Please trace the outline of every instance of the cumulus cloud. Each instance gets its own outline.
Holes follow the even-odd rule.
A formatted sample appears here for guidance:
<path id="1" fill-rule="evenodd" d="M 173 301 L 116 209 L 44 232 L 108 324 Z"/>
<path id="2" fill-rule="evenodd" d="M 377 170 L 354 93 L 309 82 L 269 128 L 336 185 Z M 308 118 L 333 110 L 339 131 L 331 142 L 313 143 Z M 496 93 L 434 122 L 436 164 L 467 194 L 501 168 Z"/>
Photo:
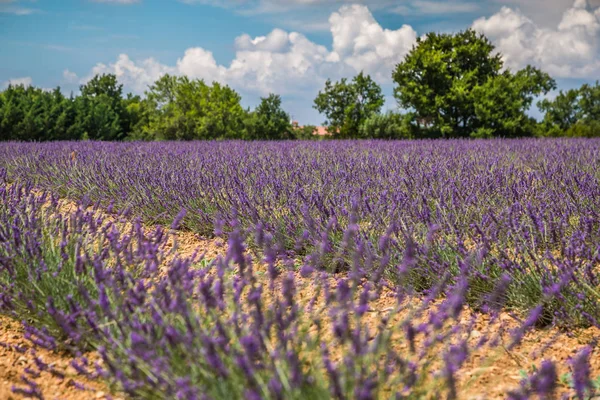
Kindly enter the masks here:
<path id="1" fill-rule="evenodd" d="M 217 62 L 212 52 L 201 47 L 189 48 L 173 65 L 164 64 L 155 59 L 133 60 L 126 54 L 120 54 L 114 63 L 99 63 L 81 79 L 67 69 L 62 77 L 67 81 L 84 83 L 97 73 L 114 73 L 128 89 L 140 93 L 161 76 L 167 73 L 229 84 L 245 96 L 253 99 L 274 92 L 309 104 L 328 77 L 335 81 L 342 77 L 350 77 L 361 71 L 369 74 L 388 90 L 391 85 L 391 73 L 396 64 L 402 61 L 415 43 L 418 33 L 410 26 L 406 25 L 394 30 L 382 28 L 365 5 L 342 5 L 329 16 L 328 24 L 333 44 L 329 47 L 315 43 L 301 33 L 276 29 L 265 35 L 253 37 L 244 33 L 234 40 L 235 55 L 230 63 L 222 64 Z M 584 0 L 577 0 L 564 13 L 554 28 L 542 27 L 517 8 L 504 7 L 491 16 L 478 19 L 473 23 L 473 28 L 487 35 L 503 55 L 506 67 L 517 70 L 528 64 L 536 65 L 557 78 L 591 78 L 600 76 L 600 8 L 595 10 Z M 429 7 L 430 1 L 420 0 Z"/>
<path id="2" fill-rule="evenodd" d="M 65 83 L 72 84 L 77 83 L 79 79 L 76 73 L 73 72 L 68 69 L 67 69 L 63 71 L 63 80 Z"/>
<path id="3" fill-rule="evenodd" d="M 540 26 L 549 28 L 557 26 L 562 17 L 563 13 L 573 5 L 573 0 L 489 0 L 490 5 L 498 7 L 503 6 L 507 6 L 515 9 L 519 9 L 536 23 Z M 600 0 L 588 0 L 590 6 L 594 8 L 600 7 Z M 497 8 L 491 11 L 497 11 Z"/>
<path id="4" fill-rule="evenodd" d="M 22 77 L 20 78 L 16 78 L 10 79 L 4 82 L 3 81 L 2 87 L 6 88 L 10 85 L 16 86 L 18 85 L 22 85 L 27 87 L 32 85 L 33 81 L 31 77 Z"/>
<path id="5" fill-rule="evenodd" d="M 152 58 L 147 59 L 137 63 L 132 60 L 125 54 L 121 54 L 115 62 L 108 64 L 99 63 L 93 67 L 89 75 L 82 79 L 80 83 L 85 83 L 97 74 L 114 73 L 123 84 L 136 92 L 141 93 L 151 84 L 163 75 L 167 73 L 173 74 L 177 72 L 176 68 L 164 65 Z"/>
<path id="6" fill-rule="evenodd" d="M 211 52 L 200 47 L 188 48 L 173 66 L 161 64 L 153 58 L 135 62 L 127 54 L 121 54 L 114 63 L 96 65 L 82 82 L 99 73 L 114 73 L 125 85 L 134 90 L 140 92 L 162 75 L 167 73 L 226 83 L 243 92 L 264 95 L 273 92 L 292 95 L 315 94 L 327 78 L 337 79 L 343 76 L 351 76 L 363 70 L 382 82 L 390 82 L 392 67 L 404 57 L 416 40 L 416 32 L 408 25 L 396 30 L 383 29 L 376 21 L 367 7 L 359 5 L 342 7 L 330 17 L 329 24 L 333 39 L 333 45 L 331 50 L 310 40 L 304 34 L 276 29 L 264 36 L 251 37 L 245 33 L 235 39 L 235 56 L 229 65 L 219 65 Z"/>
<path id="7" fill-rule="evenodd" d="M 258 50 L 276 52 L 283 52 L 289 49 L 290 41 L 288 33 L 280 29 L 274 29 L 269 35 L 252 38 L 246 34 L 241 35 L 235 39 L 235 45 L 237 49 L 242 51 L 253 50 Z"/>
<path id="8" fill-rule="evenodd" d="M 142 1 L 140 0 L 92 0 L 93 2 L 100 3 L 120 4 L 127 5 L 132 4 L 139 3 Z"/>
<path id="9" fill-rule="evenodd" d="M 396 30 L 383 29 L 366 7 L 357 5 L 343 6 L 339 11 L 332 14 L 329 20 L 333 39 L 333 59 L 342 60 L 357 71 L 364 71 L 373 75 L 379 81 L 389 81 L 391 72 L 394 66 L 403 59 L 410 50 L 415 42 L 417 36 L 416 32 L 412 27 L 405 25 Z"/>
<path id="10" fill-rule="evenodd" d="M 513 69 L 521 68 L 528 64 L 536 65 L 557 78 L 588 78 L 600 75 L 600 8 L 592 10 L 586 0 L 575 0 L 571 7 L 564 12 L 560 21 L 555 28 L 541 27 L 518 9 L 504 7 L 497 13 L 488 18 L 480 18 L 474 22 L 473 28 L 483 33 L 491 39 L 503 55 L 506 66 Z"/>

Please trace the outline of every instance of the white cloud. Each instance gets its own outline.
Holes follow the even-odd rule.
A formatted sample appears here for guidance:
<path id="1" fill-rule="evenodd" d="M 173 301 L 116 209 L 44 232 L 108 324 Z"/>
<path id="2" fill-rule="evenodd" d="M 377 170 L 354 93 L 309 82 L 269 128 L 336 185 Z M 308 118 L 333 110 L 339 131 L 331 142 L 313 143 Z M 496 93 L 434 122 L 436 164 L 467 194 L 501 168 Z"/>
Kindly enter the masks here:
<path id="1" fill-rule="evenodd" d="M 22 7 L 8 6 L 6 7 L 0 6 L 0 13 L 17 15 L 18 16 L 24 16 L 33 14 L 39 12 L 39 10 L 35 9 Z"/>
<path id="2" fill-rule="evenodd" d="M 192 78 L 196 78 L 203 79 L 207 81 L 221 81 L 226 80 L 226 68 L 218 65 L 211 52 L 199 47 L 186 49 L 184 56 L 177 60 L 176 66 L 171 73 L 188 76 Z M 163 71 L 169 71 L 171 67 L 163 67 Z M 156 72 L 161 73 L 161 69 L 157 67 Z"/>
<path id="3" fill-rule="evenodd" d="M 490 0 L 489 3 L 498 7 L 505 6 L 520 10 L 535 22 L 538 26 L 547 28 L 556 27 L 562 18 L 563 13 L 573 5 L 573 0 Z M 589 0 L 590 6 L 594 8 L 600 7 L 600 0 Z M 498 9 L 491 9 L 494 13 Z"/>
<path id="4" fill-rule="evenodd" d="M 349 67 L 332 58 L 332 54 L 325 47 L 310 41 L 303 35 L 295 32 L 285 33 L 285 37 L 281 36 L 282 32 L 274 32 L 264 38 L 257 38 L 249 42 L 247 37 L 241 37 L 236 40 L 237 50 L 235 58 L 227 70 L 226 75 L 228 81 L 237 87 L 263 94 L 273 92 L 294 94 L 314 90 L 315 86 L 322 84 L 327 77 L 351 72 Z"/>
<path id="5" fill-rule="evenodd" d="M 64 82 L 68 84 L 72 84 L 77 83 L 79 79 L 77 74 L 73 72 L 68 69 L 67 69 L 63 71 L 63 78 Z"/>
<path id="6" fill-rule="evenodd" d="M 119 4 L 127 5 L 132 4 L 139 3 L 142 1 L 140 0 L 92 0 L 93 2 L 100 3 Z"/>
<path id="7" fill-rule="evenodd" d="M 177 72 L 176 68 L 163 65 L 152 58 L 147 59 L 137 63 L 133 61 L 125 54 L 120 54 L 116 62 L 107 65 L 100 63 L 93 67 L 89 75 L 81 80 L 80 83 L 85 83 L 94 76 L 98 74 L 111 73 L 115 74 L 123 84 L 132 90 L 139 93 L 143 92 L 146 88 L 161 76 L 167 73 L 173 74 Z"/>
<path id="8" fill-rule="evenodd" d="M 441 2 L 439 1 L 419 0 L 415 0 L 406 4 L 399 5 L 392 10 L 395 13 L 403 15 L 439 15 L 444 14 L 471 13 L 480 9 L 480 4 L 474 2 L 452 1 Z"/>
<path id="9" fill-rule="evenodd" d="M 22 77 L 20 78 L 16 78 L 10 79 L 4 82 L 3 81 L 2 87 L 6 88 L 10 85 L 16 86 L 21 85 L 25 86 L 27 87 L 32 85 L 33 81 L 31 77 Z"/>
<path id="10" fill-rule="evenodd" d="M 504 7 L 497 13 L 488 18 L 480 18 L 474 22 L 473 28 L 483 33 L 491 39 L 503 55 L 506 65 L 513 69 L 521 68 L 528 64 L 537 66 L 554 76 L 560 78 L 591 78 L 600 74 L 600 7 L 592 12 L 585 0 L 576 0 L 571 7 L 564 12 L 558 26 L 554 29 L 541 27 L 525 15 L 519 10 Z"/>
<path id="11" fill-rule="evenodd" d="M 19 16 L 23 16 L 30 15 L 41 11 L 38 9 L 28 7 L 24 7 L 18 4 L 27 3 L 32 3 L 37 0 L 0 0 L 0 13 L 5 14 L 11 14 Z"/>
<path id="12" fill-rule="evenodd" d="M 235 39 L 235 56 L 229 65 L 219 65 L 211 52 L 200 47 L 188 48 L 182 57 L 172 66 L 162 64 L 152 58 L 135 63 L 127 54 L 121 54 L 115 63 L 107 64 L 97 64 L 83 81 L 99 73 L 115 73 L 124 84 L 135 91 L 140 92 L 162 75 L 167 73 L 226 83 L 245 93 L 265 95 L 271 92 L 293 95 L 315 95 L 327 78 L 338 79 L 343 76 L 351 76 L 363 70 L 382 82 L 390 81 L 391 71 L 395 64 L 401 60 L 416 40 L 416 32 L 408 25 L 396 30 L 383 29 L 375 20 L 366 6 L 342 6 L 339 11 L 332 14 L 329 23 L 333 38 L 332 50 L 313 42 L 301 33 L 275 29 L 267 35 L 255 37 L 244 34 Z"/>
<path id="13" fill-rule="evenodd" d="M 417 33 L 411 26 L 405 25 L 395 30 L 385 29 L 376 21 L 368 8 L 362 5 L 344 5 L 329 16 L 328 24 L 332 37 L 331 48 L 317 44 L 300 33 L 275 29 L 266 35 L 254 37 L 244 34 L 234 39 L 235 55 L 229 64 L 219 64 L 212 52 L 200 47 L 189 48 L 174 64 L 168 65 L 151 58 L 144 60 L 133 60 L 126 54 L 121 54 L 115 62 L 107 64 L 99 63 L 82 79 L 68 70 L 63 73 L 65 80 L 85 82 L 97 73 L 114 73 L 128 89 L 140 93 L 165 73 L 222 82 L 241 92 L 244 97 L 252 99 L 274 92 L 303 103 L 307 109 L 327 78 L 334 80 L 352 76 L 361 71 L 369 74 L 387 90 L 391 87 L 391 73 L 396 64 L 402 61 L 416 41 Z M 590 11 L 583 0 L 577 0 L 575 4 L 564 12 L 561 20 L 553 29 L 542 27 L 519 10 L 506 7 L 487 18 L 479 18 L 472 24 L 475 29 L 486 34 L 503 54 L 506 65 L 514 70 L 533 63 L 557 78 L 566 77 L 590 78 L 600 76 L 600 10 Z M 431 6 L 430 0 L 419 0 L 421 5 Z"/>
<path id="14" fill-rule="evenodd" d="M 389 81 L 391 72 L 394 66 L 403 59 L 415 43 L 417 35 L 415 30 L 406 24 L 397 30 L 383 29 L 366 7 L 357 5 L 352 6 L 344 6 L 337 12 L 332 14 L 329 20 L 333 39 L 333 50 L 336 58 L 342 60 L 357 71 L 363 70 L 373 75 L 378 81 Z"/>
<path id="15" fill-rule="evenodd" d="M 290 42 L 288 33 L 280 29 L 274 29 L 268 36 L 260 36 L 253 39 L 248 34 L 243 34 L 235 39 L 235 44 L 237 49 L 242 51 L 246 50 L 279 52 L 283 52 L 289 49 Z"/>

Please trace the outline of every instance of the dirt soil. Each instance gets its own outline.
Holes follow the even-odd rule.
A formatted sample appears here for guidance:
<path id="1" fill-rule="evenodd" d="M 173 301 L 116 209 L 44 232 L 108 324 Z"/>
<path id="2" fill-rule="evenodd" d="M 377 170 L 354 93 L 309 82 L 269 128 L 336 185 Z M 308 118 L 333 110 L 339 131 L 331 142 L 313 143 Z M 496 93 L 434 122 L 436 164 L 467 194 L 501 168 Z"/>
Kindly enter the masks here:
<path id="1" fill-rule="evenodd" d="M 459 399 L 505 399 L 507 390 L 516 388 L 522 378 L 519 372 L 529 370 L 532 365 L 539 366 L 542 359 L 552 360 L 557 363 L 559 375 L 569 372 L 568 359 L 572 356 L 593 338 L 600 338 L 600 329 L 591 328 L 567 333 L 553 329 L 539 330 L 527 333 L 521 345 L 510 351 L 501 346 L 487 352 L 485 348 L 471 355 L 458 374 Z M 69 365 L 71 358 L 65 354 L 58 354 L 42 349 L 33 350 L 30 342 L 24 338 L 21 324 L 9 318 L 0 316 L 0 399 L 19 399 L 24 397 L 12 393 L 11 389 L 13 385 L 24 387 L 21 378 L 27 367 L 35 369 L 34 353 L 45 362 L 52 365 L 65 376 L 60 377 L 45 371 L 35 381 L 46 399 L 86 400 L 91 399 L 120 399 L 119 395 L 109 394 L 110 390 L 104 383 L 90 381 L 77 375 L 75 370 Z M 210 260 L 225 253 L 226 247 L 221 239 L 206 239 L 189 232 L 177 232 L 177 247 L 179 254 L 184 256 L 197 252 L 206 254 L 206 259 Z M 384 293 L 379 299 L 371 303 L 367 319 L 374 329 L 379 325 L 380 317 L 395 305 L 395 299 Z M 478 314 L 471 334 L 475 340 L 484 332 L 490 333 L 489 317 Z M 314 296 L 315 288 L 310 282 L 304 282 L 298 274 L 298 299 L 310 299 Z M 592 356 L 592 378 L 600 376 L 600 349 L 596 348 Z M 504 326 L 517 325 L 509 315 L 503 315 Z M 75 381 L 87 387 L 85 391 L 76 388 Z M 464 310 L 464 323 L 470 314 L 469 310 Z M 62 211 L 70 210 L 72 206 L 66 203 Z"/>
<path id="2" fill-rule="evenodd" d="M 27 388 L 21 379 L 23 375 L 28 376 L 25 372 L 27 368 L 37 372 L 35 357 L 37 357 L 56 371 L 64 376 L 46 371 L 41 372 L 41 376 L 33 380 L 37 383 L 45 399 L 77 400 L 90 399 L 123 399 L 117 396 L 109 396 L 110 391 L 104 383 L 91 381 L 80 376 L 70 364 L 72 358 L 67 354 L 60 354 L 39 348 L 35 349 L 33 345 L 25 338 L 21 323 L 0 315 L 0 399 L 6 400 L 27 398 L 21 395 L 17 395 L 12 392 L 12 386 Z"/>

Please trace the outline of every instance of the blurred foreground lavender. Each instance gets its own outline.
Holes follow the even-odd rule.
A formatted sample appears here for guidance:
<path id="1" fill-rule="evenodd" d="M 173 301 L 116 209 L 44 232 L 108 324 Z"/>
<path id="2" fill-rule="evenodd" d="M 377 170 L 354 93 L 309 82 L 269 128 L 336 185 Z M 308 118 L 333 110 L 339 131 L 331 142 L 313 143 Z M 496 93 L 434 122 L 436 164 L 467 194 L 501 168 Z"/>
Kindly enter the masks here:
<path id="1" fill-rule="evenodd" d="M 29 339 L 42 348 L 67 350 L 80 356 L 72 365 L 85 377 L 107 379 L 132 397 L 145 399 L 258 398 L 272 399 L 299 398 L 346 399 L 458 397 L 457 375 L 470 354 L 485 349 L 492 352 L 504 338 L 514 347 L 540 316 L 537 307 L 522 324 L 505 325 L 496 317 L 506 286 L 503 280 L 491 290 L 489 329 L 476 338 L 471 335 L 477 316 L 465 308 L 469 284 L 465 276 L 457 281 L 442 279 L 425 297 L 380 278 L 365 279 L 365 254 L 360 252 L 360 239 L 352 225 L 344 234 L 345 251 L 355 259 L 349 275 L 336 277 L 315 272 L 314 265 L 305 262 L 297 273 L 294 261 L 278 253 L 274 236 L 259 229 L 253 233 L 265 260 L 257 264 L 245 248 L 243 234 L 236 223 L 231 223 L 227 255 L 212 261 L 190 258 L 169 257 L 165 249 L 172 233 L 159 228 L 145 233 L 139 223 L 126 224 L 117 216 L 106 216 L 87 203 L 64 215 L 56 199 L 21 185 L 1 186 L 0 310 L 24 321 Z M 536 393 L 552 396 L 556 388 L 556 374 L 552 363 L 548 361 L 511 396 L 517 398 Z M 593 391 L 589 373 L 589 358 L 592 349 L 588 347 L 573 361 L 576 392 L 582 399 Z M 16 393 L 43 398 L 35 383 L 36 371 L 27 371 L 26 386 L 14 388 Z M 408 247 L 397 270 L 406 275 L 415 265 L 415 252 Z M 103 364 L 90 362 L 81 352 L 97 349 Z M 378 250 L 387 255 L 392 241 L 384 234 Z M 385 257 L 378 259 L 376 270 L 390 267 Z M 459 264 L 468 272 L 467 260 L 458 260 Z M 448 294 L 443 300 L 435 300 L 442 291 Z M 53 368 L 39 361 L 40 370 Z"/>

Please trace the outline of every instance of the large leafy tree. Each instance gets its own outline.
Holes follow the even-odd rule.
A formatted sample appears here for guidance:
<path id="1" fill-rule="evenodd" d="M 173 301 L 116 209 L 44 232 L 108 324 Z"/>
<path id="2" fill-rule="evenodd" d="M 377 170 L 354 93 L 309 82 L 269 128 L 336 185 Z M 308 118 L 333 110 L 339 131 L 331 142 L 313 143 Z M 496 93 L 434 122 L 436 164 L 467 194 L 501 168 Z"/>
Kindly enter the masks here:
<path id="1" fill-rule="evenodd" d="M 501 57 L 487 38 L 470 29 L 454 34 L 428 33 L 425 38 L 419 38 L 416 44 L 403 61 L 396 66 L 392 76 L 396 84 L 394 94 L 401 107 L 414 111 L 416 121 L 421 125 L 445 137 L 489 136 L 513 136 L 531 133 L 525 130 L 532 123 L 526 114 L 535 96 L 545 93 L 555 87 L 554 81 L 546 74 L 531 66 L 514 74 L 507 70 L 502 73 L 503 65 Z"/>
<path id="2" fill-rule="evenodd" d="M 241 96 L 234 90 L 227 85 L 223 85 L 217 82 L 213 82 L 212 86 L 208 86 L 208 95 L 200 103 L 200 114 L 202 114 L 198 128 L 198 138 L 205 139 L 239 139 L 243 137 L 244 133 L 244 123 L 247 113 L 241 105 Z"/>
<path id="3" fill-rule="evenodd" d="M 129 116 L 127 113 L 126 105 L 123 99 L 123 85 L 118 82 L 117 77 L 113 74 L 104 74 L 95 76 L 89 81 L 80 87 L 81 95 L 76 99 L 77 121 L 84 131 L 84 137 L 97 140 L 120 140 L 124 139 L 131 129 Z"/>
<path id="4" fill-rule="evenodd" d="M 595 85 L 584 84 L 580 90 L 581 94 L 580 104 L 581 112 L 581 116 L 584 122 L 600 121 L 600 83 L 596 81 Z"/>
<path id="5" fill-rule="evenodd" d="M 370 76 L 362 72 L 350 81 L 343 77 L 339 82 L 333 83 L 327 79 L 324 90 L 320 91 L 314 101 L 314 108 L 327 117 L 326 124 L 329 132 L 335 137 L 345 138 L 358 137 L 361 125 L 370 117 L 379 113 L 384 104 L 385 100 L 380 87 Z"/>
<path id="6" fill-rule="evenodd" d="M 584 84 L 580 89 L 571 89 L 565 92 L 561 91 L 553 100 L 545 99 L 539 102 L 538 106 L 545 114 L 542 124 L 542 134 L 549 136 L 600 136 L 600 83 L 596 81 L 595 85 Z"/>
<path id="7" fill-rule="evenodd" d="M 567 130 L 576 123 L 581 116 L 581 112 L 579 102 L 580 91 L 576 89 L 571 89 L 564 92 L 561 90 L 557 96 L 553 100 L 545 99 L 538 102 L 538 106 L 545 114 L 542 124 L 549 134 L 560 133 Z"/>
<path id="8" fill-rule="evenodd" d="M 360 138 L 365 139 L 407 139 L 413 137 L 413 128 L 411 124 L 412 117 L 411 113 L 404 115 L 394 112 L 388 112 L 384 114 L 376 114 L 367 119 L 360 127 Z"/>
<path id="9" fill-rule="evenodd" d="M 141 118 L 146 122 L 138 136 L 162 140 L 218 139 L 223 138 L 241 138 L 244 131 L 244 123 L 246 112 L 241 105 L 241 96 L 229 87 L 215 83 L 211 86 L 207 85 L 203 80 L 191 80 L 186 77 L 180 77 L 165 75 L 155 82 L 146 93 L 147 98 L 144 104 Z"/>
<path id="10" fill-rule="evenodd" d="M 267 97 L 261 98 L 260 104 L 255 109 L 248 117 L 246 125 L 246 138 L 251 139 L 275 140 L 288 139 L 292 137 L 292 128 L 289 114 L 283 110 L 281 98 L 279 95 L 271 94 Z"/>
<path id="11" fill-rule="evenodd" d="M 10 86 L 0 94 L 0 140 L 23 140 L 28 141 L 65 140 L 80 139 L 82 132 L 75 121 L 75 110 L 72 99 L 64 97 L 59 88 L 49 91 L 33 87 L 27 87 L 22 85 Z"/>
<path id="12" fill-rule="evenodd" d="M 505 71 L 495 77 L 490 79 L 484 84 L 473 88 L 472 95 L 474 103 L 475 118 L 471 127 L 470 136 L 475 137 L 482 137 L 503 136 L 507 137 L 528 136 L 535 133 L 537 122 L 526 113 L 531 106 L 535 96 L 545 93 L 555 87 L 554 82 L 548 75 L 533 67 L 528 66 L 514 74 L 509 71 Z"/>

